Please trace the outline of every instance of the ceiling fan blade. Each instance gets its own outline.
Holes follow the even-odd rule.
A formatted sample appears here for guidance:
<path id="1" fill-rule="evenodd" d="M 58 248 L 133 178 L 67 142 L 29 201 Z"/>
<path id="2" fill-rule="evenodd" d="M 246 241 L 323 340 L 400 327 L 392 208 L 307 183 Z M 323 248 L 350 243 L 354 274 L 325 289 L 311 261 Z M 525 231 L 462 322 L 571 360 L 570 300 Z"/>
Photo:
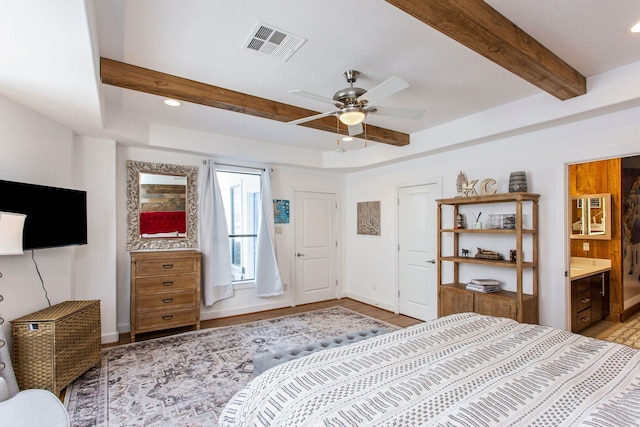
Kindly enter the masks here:
<path id="1" fill-rule="evenodd" d="M 400 118 L 413 119 L 420 119 L 424 115 L 425 111 L 423 110 L 414 109 L 398 107 L 380 106 L 375 106 L 375 114 L 385 116 Z"/>
<path id="2" fill-rule="evenodd" d="M 327 112 L 307 117 L 287 122 L 287 124 L 295 125 L 318 119 L 332 115 L 336 114 L 336 111 L 330 111 L 332 112 Z"/>
<path id="3" fill-rule="evenodd" d="M 351 136 L 355 136 L 360 134 L 363 133 L 363 128 L 362 123 L 358 123 L 360 124 L 348 126 L 348 135 Z"/>
<path id="4" fill-rule="evenodd" d="M 367 100 L 370 106 L 371 105 L 382 99 L 387 97 L 407 88 L 410 85 L 399 77 L 393 76 L 376 86 L 359 97 L 357 101 Z"/>
<path id="5" fill-rule="evenodd" d="M 292 94 L 303 97 L 311 99 L 330 104 L 334 105 L 336 102 L 335 100 L 325 97 L 308 92 L 301 90 L 290 90 L 289 93 Z"/>

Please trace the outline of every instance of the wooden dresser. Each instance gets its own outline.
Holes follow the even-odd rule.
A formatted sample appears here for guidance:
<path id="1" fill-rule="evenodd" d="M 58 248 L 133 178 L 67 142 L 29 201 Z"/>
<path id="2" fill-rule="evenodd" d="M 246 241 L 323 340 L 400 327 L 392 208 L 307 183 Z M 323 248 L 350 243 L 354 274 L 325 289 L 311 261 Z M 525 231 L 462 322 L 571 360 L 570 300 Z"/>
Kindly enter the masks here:
<path id="1" fill-rule="evenodd" d="M 131 342 L 135 341 L 136 334 L 184 326 L 194 325 L 196 329 L 200 329 L 200 283 L 201 271 L 200 267 L 201 253 L 196 251 L 177 251 L 131 252 Z"/>

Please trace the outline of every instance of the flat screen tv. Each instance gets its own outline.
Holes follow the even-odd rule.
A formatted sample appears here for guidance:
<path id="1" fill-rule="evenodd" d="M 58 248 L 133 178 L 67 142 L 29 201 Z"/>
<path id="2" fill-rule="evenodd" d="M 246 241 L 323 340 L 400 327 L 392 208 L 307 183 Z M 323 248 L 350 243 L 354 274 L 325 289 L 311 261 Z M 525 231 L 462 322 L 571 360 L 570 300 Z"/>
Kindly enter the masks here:
<path id="1" fill-rule="evenodd" d="M 0 180 L 0 211 L 27 214 L 24 229 L 23 248 L 27 250 L 87 244 L 87 236 L 86 191 L 76 190 Z"/>

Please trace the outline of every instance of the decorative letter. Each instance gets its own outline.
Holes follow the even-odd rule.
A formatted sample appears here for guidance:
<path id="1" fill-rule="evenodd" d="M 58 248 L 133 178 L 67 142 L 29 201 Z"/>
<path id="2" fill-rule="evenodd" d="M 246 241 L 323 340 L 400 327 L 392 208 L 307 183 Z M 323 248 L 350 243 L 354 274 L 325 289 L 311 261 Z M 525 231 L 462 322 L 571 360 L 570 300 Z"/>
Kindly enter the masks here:
<path id="1" fill-rule="evenodd" d="M 486 178 L 488 179 L 483 180 L 481 184 L 481 194 L 484 195 L 491 195 L 496 194 L 497 191 L 494 187 L 491 191 L 487 189 L 488 185 L 495 185 L 496 181 L 495 180 L 491 178 Z"/>

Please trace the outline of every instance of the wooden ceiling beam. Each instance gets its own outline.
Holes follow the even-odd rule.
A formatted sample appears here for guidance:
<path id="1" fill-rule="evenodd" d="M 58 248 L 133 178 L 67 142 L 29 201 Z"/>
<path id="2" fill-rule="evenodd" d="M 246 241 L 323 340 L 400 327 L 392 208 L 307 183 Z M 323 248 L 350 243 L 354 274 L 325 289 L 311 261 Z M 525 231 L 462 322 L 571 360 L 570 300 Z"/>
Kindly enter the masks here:
<path id="1" fill-rule="evenodd" d="M 586 78 L 505 17 L 482 0 L 385 0 L 389 3 L 426 24 L 552 95 L 562 100 L 566 100 L 586 93 Z"/>
<path id="2" fill-rule="evenodd" d="M 198 104 L 268 119 L 286 122 L 317 114 L 318 112 L 254 96 L 199 82 L 135 66 L 106 58 L 100 58 L 100 71 L 102 83 L 128 89 Z M 398 146 L 408 145 L 410 138 L 408 134 L 374 126 L 367 124 L 366 131 L 367 140 Z M 336 118 L 331 116 L 301 124 L 299 125 L 336 134 Z M 339 133 L 346 135 L 346 128 L 342 126 Z"/>

